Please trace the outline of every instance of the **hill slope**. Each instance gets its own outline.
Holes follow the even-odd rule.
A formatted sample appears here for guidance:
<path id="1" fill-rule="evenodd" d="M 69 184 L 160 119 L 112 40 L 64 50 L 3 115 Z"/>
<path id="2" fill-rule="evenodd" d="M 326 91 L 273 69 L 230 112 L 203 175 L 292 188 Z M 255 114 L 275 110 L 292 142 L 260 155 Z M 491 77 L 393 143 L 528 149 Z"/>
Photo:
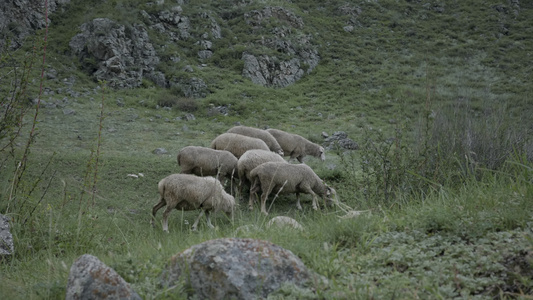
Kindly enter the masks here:
<path id="1" fill-rule="evenodd" d="M 10 216 L 16 251 L 11 261 L 1 264 L 0 294 L 18 298 L 63 298 L 70 264 L 80 254 L 93 253 L 120 273 L 143 298 L 186 297 L 187 288 L 180 285 L 172 296 L 158 287 L 157 276 L 171 256 L 205 240 L 224 237 L 246 237 L 269 240 L 296 253 L 306 265 L 332 281 L 331 288 L 314 294 L 286 289 L 276 296 L 302 298 L 506 298 L 531 293 L 531 198 L 532 127 L 531 64 L 533 4 L 512 1 L 122 1 L 56 1 L 47 35 L 46 52 L 43 48 L 44 29 L 35 31 L 21 48 L 2 50 L 2 105 L 14 99 L 20 102 L 25 122 L 13 121 L 14 130 L 21 123 L 21 134 L 6 148 L 5 127 L 0 127 L 2 153 L 0 161 L 0 213 Z M 294 209 L 294 195 L 280 196 L 271 204 L 269 218 L 241 206 L 233 220 L 213 215 L 216 230 L 207 229 L 203 220 L 197 233 L 189 231 L 197 212 L 173 212 L 169 221 L 170 235 L 148 225 L 152 206 L 157 202 L 157 181 L 179 171 L 175 154 L 186 145 L 208 146 L 212 139 L 235 124 L 285 129 L 326 145 L 322 135 L 342 131 L 361 146 L 357 152 L 334 146 L 328 149 L 325 163 L 311 157 L 305 162 L 336 189 L 342 203 L 356 210 L 350 214 L 338 207 L 324 212 L 313 212 L 309 197 L 302 196 L 303 212 Z M 305 226 L 303 233 L 265 227 L 270 218 L 279 215 L 290 216 Z M 39 64 L 46 57 L 42 82 Z M 4 28 L 19 33 L 15 23 Z"/>

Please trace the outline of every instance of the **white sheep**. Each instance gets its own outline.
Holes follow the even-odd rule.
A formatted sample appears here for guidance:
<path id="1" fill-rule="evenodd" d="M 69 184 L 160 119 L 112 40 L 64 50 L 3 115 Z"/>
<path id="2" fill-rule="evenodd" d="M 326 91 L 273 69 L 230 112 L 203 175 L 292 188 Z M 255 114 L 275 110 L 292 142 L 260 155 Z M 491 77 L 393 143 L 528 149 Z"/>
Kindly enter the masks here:
<path id="1" fill-rule="evenodd" d="M 265 142 L 271 151 L 276 153 L 283 157 L 284 153 L 281 147 L 277 141 L 274 136 L 267 131 L 262 129 L 252 127 L 244 126 L 235 126 L 226 131 L 229 133 L 234 133 L 261 139 Z"/>
<path id="2" fill-rule="evenodd" d="M 200 219 L 205 212 L 207 219 L 207 224 L 210 228 L 214 228 L 210 220 L 209 214 L 211 210 L 217 211 L 222 210 L 231 217 L 236 204 L 234 197 L 224 191 L 224 189 L 220 181 L 213 177 L 199 177 L 194 175 L 184 174 L 173 174 L 161 180 L 158 184 L 159 198 L 159 202 L 153 207 L 151 223 L 154 226 L 155 215 L 159 209 L 166 205 L 167 206 L 163 214 L 163 230 L 168 233 L 168 217 L 171 211 L 174 209 L 187 211 L 201 209 L 200 214 L 192 226 L 192 230 L 196 230 Z"/>
<path id="3" fill-rule="evenodd" d="M 270 193 L 274 191 L 281 194 L 296 193 L 297 199 L 297 208 L 301 211 L 300 198 L 300 193 L 304 193 L 312 195 L 313 199 L 312 205 L 314 210 L 318 210 L 317 194 L 325 199 L 332 205 L 336 202 L 336 193 L 334 189 L 326 185 L 315 173 L 310 167 L 304 164 L 291 164 L 276 162 L 266 162 L 251 170 L 250 177 L 253 183 L 250 193 L 256 193 L 262 189 L 261 202 L 261 212 L 267 215 L 266 206 L 266 201 Z"/>
<path id="4" fill-rule="evenodd" d="M 226 179 L 236 176 L 237 166 L 238 159 L 230 152 L 223 150 L 217 150 L 205 147 L 195 146 L 186 146 L 180 150 L 177 156 L 177 160 L 178 164 L 181 168 L 181 174 L 192 174 L 200 176 L 218 176 L 219 180 L 224 184 Z"/>
<path id="5" fill-rule="evenodd" d="M 211 148 L 218 150 L 226 150 L 230 152 L 238 158 L 240 158 L 247 150 L 256 149 L 260 149 L 270 151 L 269 147 L 268 147 L 264 141 L 260 139 L 233 133 L 223 133 L 215 138 L 211 143 Z"/>
<path id="6" fill-rule="evenodd" d="M 256 167 L 266 162 L 274 162 L 289 163 L 277 154 L 270 151 L 258 149 L 253 149 L 245 152 L 239 159 L 237 163 L 238 176 L 240 180 L 239 187 L 239 195 L 242 195 L 242 192 L 244 185 L 251 185 L 250 172 Z M 250 193 L 249 198 L 249 205 L 252 209 L 254 200 L 253 198 L 254 194 Z"/>
<path id="7" fill-rule="evenodd" d="M 301 163 L 303 162 L 303 158 L 307 155 L 314 156 L 320 158 L 323 162 L 325 159 L 325 149 L 321 146 L 317 144 L 313 143 L 307 139 L 299 135 L 291 133 L 276 129 L 270 129 L 272 128 L 266 130 L 277 140 L 279 144 L 282 148 L 285 156 L 290 156 L 289 160 L 295 158 Z"/>

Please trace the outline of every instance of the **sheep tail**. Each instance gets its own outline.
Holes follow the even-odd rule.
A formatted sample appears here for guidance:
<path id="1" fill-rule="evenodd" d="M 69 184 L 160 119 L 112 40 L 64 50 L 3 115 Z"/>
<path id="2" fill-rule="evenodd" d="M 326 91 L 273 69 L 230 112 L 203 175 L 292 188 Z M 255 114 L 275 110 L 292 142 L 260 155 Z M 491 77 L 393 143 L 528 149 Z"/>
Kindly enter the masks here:
<path id="1" fill-rule="evenodd" d="M 177 160 L 178 165 L 181 166 L 181 160 L 182 156 L 181 158 L 181 153 L 178 153 Z"/>

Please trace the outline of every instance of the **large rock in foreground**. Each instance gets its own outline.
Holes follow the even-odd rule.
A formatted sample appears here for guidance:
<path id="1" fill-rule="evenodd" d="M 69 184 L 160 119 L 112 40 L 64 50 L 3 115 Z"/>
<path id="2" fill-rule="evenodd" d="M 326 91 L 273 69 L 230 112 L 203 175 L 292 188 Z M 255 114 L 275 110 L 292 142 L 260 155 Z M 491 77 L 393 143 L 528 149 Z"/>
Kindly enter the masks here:
<path id="1" fill-rule="evenodd" d="M 170 287 L 177 284 L 178 280 L 184 280 L 188 290 L 192 290 L 199 299 L 258 299 L 265 298 L 271 293 L 281 288 L 282 284 L 291 284 L 298 288 L 306 288 L 311 285 L 324 284 L 325 280 L 306 268 L 302 261 L 291 252 L 267 241 L 250 239 L 227 238 L 211 240 L 194 246 L 172 257 L 170 263 L 163 272 L 162 283 L 164 287 Z"/>
<path id="2" fill-rule="evenodd" d="M 70 270 L 65 300 L 76 299 L 141 299 L 139 295 L 133 291 L 129 284 L 115 271 L 107 266 L 94 256 L 86 254 L 78 258 L 73 264 Z"/>

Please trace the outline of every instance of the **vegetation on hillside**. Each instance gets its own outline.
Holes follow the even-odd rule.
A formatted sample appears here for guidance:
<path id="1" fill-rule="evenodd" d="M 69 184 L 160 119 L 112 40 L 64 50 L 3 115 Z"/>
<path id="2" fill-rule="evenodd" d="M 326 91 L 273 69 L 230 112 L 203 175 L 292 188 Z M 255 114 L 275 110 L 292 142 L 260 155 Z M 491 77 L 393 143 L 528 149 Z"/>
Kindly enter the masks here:
<path id="1" fill-rule="evenodd" d="M 201 27 L 200 12 L 211 11 L 222 28 L 223 38 L 216 41 L 214 55 L 206 61 L 198 60 L 195 45 L 184 41 L 166 48 L 164 40 L 153 33 L 161 55 L 176 52 L 208 85 L 211 93 L 204 99 L 186 99 L 175 90 L 163 90 L 147 81 L 141 89 L 114 90 L 92 80 L 69 53 L 68 43 L 80 24 L 98 17 L 109 17 L 127 25 L 137 22 L 139 10 L 154 11 L 162 8 L 144 1 L 71 1 L 62 13 L 51 16 L 52 25 L 17 50 L 2 49 L 0 85 L 0 212 L 10 217 L 16 253 L 0 263 L 0 293 L 11 299 L 32 298 L 63 299 L 71 262 L 84 253 L 93 254 L 119 272 L 144 299 L 186 298 L 185 288 L 161 292 L 156 279 L 171 256 L 205 240 L 223 237 L 246 237 L 269 240 L 299 255 L 307 266 L 329 279 L 331 288 L 311 294 L 285 288 L 271 297 L 282 299 L 398 298 L 403 299 L 472 298 L 527 299 L 533 292 L 533 161 L 531 79 L 530 57 L 533 10 L 532 4 L 494 1 L 301 1 L 196 1 L 182 5 L 185 14 Z M 321 144 L 321 132 L 344 131 L 359 144 L 359 150 L 330 149 L 325 162 L 310 158 L 305 162 L 336 189 L 341 201 L 360 214 L 354 217 L 340 207 L 314 213 L 304 196 L 303 211 L 296 211 L 292 195 L 277 197 L 268 218 L 242 204 L 233 221 L 215 214 L 216 230 L 209 230 L 203 221 L 198 232 L 189 231 L 197 212 L 172 213 L 169 221 L 171 235 L 149 226 L 150 211 L 157 200 L 157 181 L 178 170 L 175 154 L 186 145 L 207 146 L 212 139 L 238 122 L 247 126 L 274 127 L 300 134 Z M 255 32 L 244 26 L 243 13 L 268 6 L 285 6 L 306 22 L 302 32 L 313 36 L 321 57 L 318 67 L 295 84 L 281 90 L 257 86 L 242 77 L 242 51 L 270 51 L 254 46 Z M 270 217 L 287 214 L 305 226 L 305 232 L 265 228 Z M 176 76 L 189 76 L 176 69 L 166 70 L 163 64 L 161 69 Z M 256 230 L 238 231 L 242 225 L 256 225 Z M 165 148 L 169 154 L 155 155 L 153 149 Z M 229 114 L 221 114 L 215 107 L 226 107 Z M 56 76 L 41 75 L 53 69 Z"/>

